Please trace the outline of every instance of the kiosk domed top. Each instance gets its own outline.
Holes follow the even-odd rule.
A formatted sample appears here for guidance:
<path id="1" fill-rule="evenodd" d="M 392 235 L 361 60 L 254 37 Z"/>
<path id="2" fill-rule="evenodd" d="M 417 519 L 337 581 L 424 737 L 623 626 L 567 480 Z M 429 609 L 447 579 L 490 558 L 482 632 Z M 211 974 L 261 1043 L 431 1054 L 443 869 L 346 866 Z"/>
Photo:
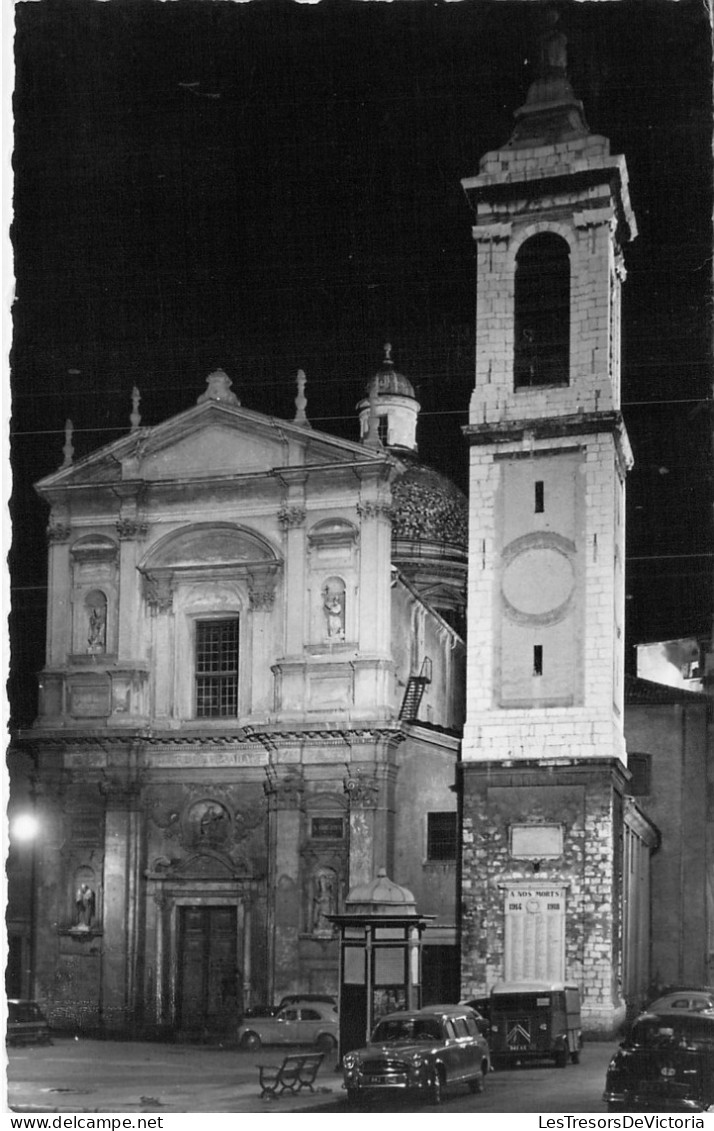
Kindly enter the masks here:
<path id="1" fill-rule="evenodd" d="M 412 892 L 388 878 L 386 870 L 382 868 L 378 872 L 376 878 L 364 884 L 358 884 L 350 889 L 345 902 L 345 913 L 351 915 L 417 916 L 416 902 Z"/>

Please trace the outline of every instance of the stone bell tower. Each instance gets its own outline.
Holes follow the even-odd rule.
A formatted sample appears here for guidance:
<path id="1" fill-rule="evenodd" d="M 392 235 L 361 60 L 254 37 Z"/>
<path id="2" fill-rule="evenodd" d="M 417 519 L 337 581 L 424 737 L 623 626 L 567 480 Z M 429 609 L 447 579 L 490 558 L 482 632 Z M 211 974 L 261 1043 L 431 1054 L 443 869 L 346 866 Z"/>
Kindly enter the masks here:
<path id="1" fill-rule="evenodd" d="M 608 139 L 590 133 L 566 73 L 566 42 L 552 17 L 539 45 L 537 73 L 507 144 L 482 158 L 479 174 L 461 181 L 473 211 L 477 261 L 476 373 L 466 434 L 470 447 L 470 486 L 467 713 L 463 745 L 463 890 L 462 995 L 484 993 L 498 980 L 569 979 L 581 986 L 585 1029 L 608 1033 L 621 1019 L 621 836 L 626 759 L 623 731 L 624 588 L 624 479 L 633 459 L 620 412 L 620 288 L 625 276 L 621 246 L 636 235 L 623 156 L 611 156 Z"/>

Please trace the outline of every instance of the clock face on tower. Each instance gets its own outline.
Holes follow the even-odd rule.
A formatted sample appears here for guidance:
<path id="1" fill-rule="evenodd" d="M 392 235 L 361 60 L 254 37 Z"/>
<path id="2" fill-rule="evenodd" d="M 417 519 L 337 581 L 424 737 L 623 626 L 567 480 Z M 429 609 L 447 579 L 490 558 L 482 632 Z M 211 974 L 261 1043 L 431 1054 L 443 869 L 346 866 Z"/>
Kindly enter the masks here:
<path id="1" fill-rule="evenodd" d="M 505 549 L 501 589 L 504 605 L 509 616 L 518 623 L 551 624 L 561 619 L 567 611 L 575 586 L 575 577 L 572 559 L 575 547 L 561 536 L 549 534 L 536 534 L 519 538 Z"/>

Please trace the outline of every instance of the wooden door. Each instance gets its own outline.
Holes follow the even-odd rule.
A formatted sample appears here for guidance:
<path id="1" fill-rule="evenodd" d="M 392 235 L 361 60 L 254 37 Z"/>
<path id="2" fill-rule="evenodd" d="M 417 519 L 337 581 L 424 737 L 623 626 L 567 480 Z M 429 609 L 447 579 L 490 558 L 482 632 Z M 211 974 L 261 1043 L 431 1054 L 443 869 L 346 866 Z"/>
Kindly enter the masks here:
<path id="1" fill-rule="evenodd" d="M 178 1027 L 183 1034 L 199 1035 L 206 1039 L 224 1034 L 237 1023 L 239 981 L 236 957 L 237 953 L 237 910 L 235 906 L 186 906 L 179 909 Z"/>

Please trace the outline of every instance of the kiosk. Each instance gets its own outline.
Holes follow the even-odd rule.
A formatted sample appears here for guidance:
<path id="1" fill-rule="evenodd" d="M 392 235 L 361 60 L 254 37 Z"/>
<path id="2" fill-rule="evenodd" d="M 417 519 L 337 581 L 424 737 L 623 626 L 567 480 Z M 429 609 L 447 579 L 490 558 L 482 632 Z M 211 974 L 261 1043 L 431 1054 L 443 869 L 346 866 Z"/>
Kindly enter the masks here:
<path id="1" fill-rule="evenodd" d="M 339 1011 L 339 1059 L 347 1052 L 365 1045 L 376 1022 L 386 1013 L 400 1009 L 417 1009 L 421 1007 L 421 955 L 422 933 L 433 916 L 419 916 L 412 892 L 387 878 L 386 870 L 381 869 L 374 880 L 354 886 L 347 895 L 344 914 L 329 916 L 340 932 Z"/>

